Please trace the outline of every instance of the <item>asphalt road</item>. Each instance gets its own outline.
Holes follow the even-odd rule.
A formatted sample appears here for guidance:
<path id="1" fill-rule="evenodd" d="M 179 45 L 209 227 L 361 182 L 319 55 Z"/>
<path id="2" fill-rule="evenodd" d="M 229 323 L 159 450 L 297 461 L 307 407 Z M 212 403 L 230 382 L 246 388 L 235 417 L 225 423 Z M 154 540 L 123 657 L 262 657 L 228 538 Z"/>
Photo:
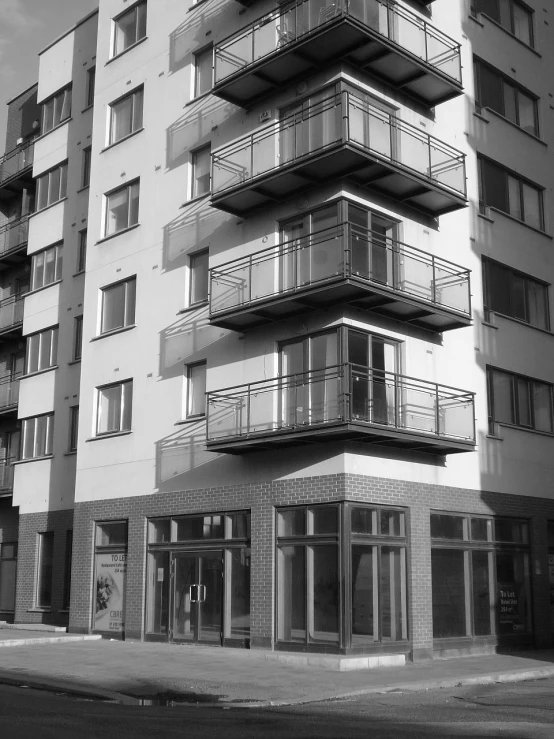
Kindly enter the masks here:
<path id="1" fill-rule="evenodd" d="M 554 679 L 526 683 L 368 696 L 352 699 L 285 708 L 256 709 L 240 708 L 214 708 L 198 706 L 148 707 L 122 705 L 78 699 L 29 689 L 0 686 L 0 738 L 5 739 L 137 739 L 143 738 L 218 739 L 331 739 L 446 739 L 451 738 L 554 739 Z"/>

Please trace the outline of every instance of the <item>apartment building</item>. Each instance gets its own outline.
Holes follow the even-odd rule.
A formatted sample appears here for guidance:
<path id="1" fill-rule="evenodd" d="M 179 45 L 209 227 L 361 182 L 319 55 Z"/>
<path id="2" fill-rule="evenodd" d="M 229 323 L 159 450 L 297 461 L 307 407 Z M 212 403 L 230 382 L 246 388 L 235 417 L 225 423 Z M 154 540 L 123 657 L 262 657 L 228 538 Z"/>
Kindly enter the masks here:
<path id="1" fill-rule="evenodd" d="M 64 248 L 63 271 L 52 286 L 27 295 L 23 327 L 29 355 L 33 335 L 60 327 L 57 359 L 45 367 L 25 370 L 18 415 L 24 430 L 8 519 L 19 505 L 16 620 L 65 621 L 74 632 L 173 642 L 365 656 L 368 666 L 505 648 L 552 646 L 554 574 L 553 426 L 552 241 L 551 95 L 546 72 L 554 63 L 548 12 L 535 1 L 297 0 L 291 2 L 204 0 L 198 2 L 100 0 L 100 10 L 41 53 L 38 94 L 43 123 L 32 172 L 40 190 L 29 233 L 29 255 Z M 45 132 L 48 102 L 72 86 L 72 118 Z M 41 180 L 67 164 L 67 199 L 40 203 Z"/>

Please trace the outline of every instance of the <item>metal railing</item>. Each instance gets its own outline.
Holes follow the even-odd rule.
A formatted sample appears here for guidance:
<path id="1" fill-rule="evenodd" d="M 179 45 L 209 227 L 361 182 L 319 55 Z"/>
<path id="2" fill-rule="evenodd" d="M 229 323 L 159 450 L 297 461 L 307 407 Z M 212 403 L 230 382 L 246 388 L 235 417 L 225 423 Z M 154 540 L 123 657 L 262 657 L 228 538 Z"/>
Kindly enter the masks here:
<path id="1" fill-rule="evenodd" d="M 461 45 L 407 9 L 390 0 L 299 0 L 264 15 L 239 32 L 227 38 L 214 47 L 214 78 L 216 86 L 221 81 L 297 41 L 302 40 L 340 18 L 351 18 L 359 22 L 371 32 L 381 36 L 455 81 L 461 84 Z"/>
<path id="2" fill-rule="evenodd" d="M 27 215 L 0 226 L 0 257 L 4 254 L 9 252 L 27 243 L 28 237 L 28 226 L 29 216 Z"/>
<path id="3" fill-rule="evenodd" d="M 0 301 L 0 330 L 7 329 L 23 322 L 24 302 L 24 295 L 15 295 Z"/>
<path id="4" fill-rule="evenodd" d="M 0 159 L 0 184 L 13 177 L 33 164 L 34 158 L 34 139 L 27 142 L 4 154 Z"/>
<path id="5" fill-rule="evenodd" d="M 341 144 L 349 144 L 365 152 L 376 161 L 390 164 L 416 174 L 433 186 L 441 186 L 466 197 L 465 155 L 460 151 L 373 105 L 349 90 L 341 90 L 301 111 L 289 115 L 214 151 L 212 155 L 212 179 L 214 195 L 253 181 L 259 177 L 289 165 L 293 165 L 310 156 L 324 154 L 325 150 Z"/>
<path id="6" fill-rule="evenodd" d="M 207 393 L 207 441 L 213 442 L 286 432 L 298 432 L 312 428 L 347 423 L 379 427 L 381 434 L 387 430 L 408 432 L 428 437 L 475 443 L 474 393 L 380 370 L 347 363 L 298 374 L 284 376 Z"/>
<path id="7" fill-rule="evenodd" d="M 310 287 L 343 279 L 353 278 L 423 301 L 437 307 L 458 311 L 469 318 L 471 314 L 469 270 L 403 243 L 362 228 L 346 221 L 333 227 L 265 249 L 248 256 L 230 261 L 210 270 L 210 316 L 237 309 L 282 295 L 293 295 Z"/>
<path id="8" fill-rule="evenodd" d="M 16 458 L 7 458 L 0 461 L 0 490 L 4 491 L 13 489 L 14 469 L 13 462 L 17 461 Z"/>
<path id="9" fill-rule="evenodd" d="M 0 410 L 17 405 L 19 396 L 20 375 L 15 376 L 12 374 L 0 378 Z"/>

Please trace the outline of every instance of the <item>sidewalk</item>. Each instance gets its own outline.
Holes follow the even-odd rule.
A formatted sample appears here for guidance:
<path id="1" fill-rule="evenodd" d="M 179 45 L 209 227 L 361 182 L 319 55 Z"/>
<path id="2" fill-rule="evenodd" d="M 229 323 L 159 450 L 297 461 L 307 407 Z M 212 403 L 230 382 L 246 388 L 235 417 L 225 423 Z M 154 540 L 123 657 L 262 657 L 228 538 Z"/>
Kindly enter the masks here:
<path id="1" fill-rule="evenodd" d="M 273 654 L 265 651 L 102 640 L 84 640 L 68 635 L 59 643 L 60 634 L 0 629 L 0 641 L 19 637 L 29 639 L 28 644 L 0 649 L 0 682 L 89 694 L 135 704 L 138 699 L 165 699 L 188 702 L 249 705 L 282 705 L 393 691 L 411 691 L 462 685 L 525 680 L 554 676 L 554 650 L 514 654 L 462 658 L 347 672 L 338 672 L 316 667 L 290 666 L 274 659 Z M 38 643 L 31 634 L 38 634 L 37 639 L 53 643 Z"/>

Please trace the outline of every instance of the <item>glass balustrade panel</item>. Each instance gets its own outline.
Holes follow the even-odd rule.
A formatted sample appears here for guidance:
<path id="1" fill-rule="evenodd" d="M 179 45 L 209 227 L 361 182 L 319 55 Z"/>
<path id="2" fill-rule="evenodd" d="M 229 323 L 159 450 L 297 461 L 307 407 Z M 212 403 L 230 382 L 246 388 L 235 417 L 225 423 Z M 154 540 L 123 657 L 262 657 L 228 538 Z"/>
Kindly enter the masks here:
<path id="1" fill-rule="evenodd" d="M 399 289 L 404 292 L 427 301 L 433 301 L 433 271 L 432 264 L 424 260 L 415 253 L 407 250 L 402 250 L 399 257 L 400 267 Z"/>
<path id="2" fill-rule="evenodd" d="M 209 439 L 216 439 L 226 437 L 231 437 L 246 433 L 247 427 L 247 396 L 218 396 L 209 398 L 207 434 Z"/>
<path id="3" fill-rule="evenodd" d="M 439 433 L 442 435 L 464 439 L 474 439 L 474 412 L 473 403 L 469 397 L 465 398 L 463 396 L 459 398 L 439 398 Z"/>
<path id="4" fill-rule="evenodd" d="M 431 171 L 426 174 L 441 184 L 465 194 L 465 169 L 462 155 L 457 156 L 438 147 L 431 140 L 430 145 L 430 163 Z"/>
<path id="5" fill-rule="evenodd" d="M 434 388 L 430 389 L 407 382 L 401 381 L 401 387 L 400 391 L 401 399 L 401 427 L 407 430 L 431 433 L 437 433 L 436 420 L 436 396 Z"/>
<path id="6" fill-rule="evenodd" d="M 469 279 L 467 273 L 453 273 L 452 271 L 441 268 L 440 264 L 435 263 L 435 286 L 436 302 L 440 305 L 454 309 L 469 314 L 470 310 Z"/>

